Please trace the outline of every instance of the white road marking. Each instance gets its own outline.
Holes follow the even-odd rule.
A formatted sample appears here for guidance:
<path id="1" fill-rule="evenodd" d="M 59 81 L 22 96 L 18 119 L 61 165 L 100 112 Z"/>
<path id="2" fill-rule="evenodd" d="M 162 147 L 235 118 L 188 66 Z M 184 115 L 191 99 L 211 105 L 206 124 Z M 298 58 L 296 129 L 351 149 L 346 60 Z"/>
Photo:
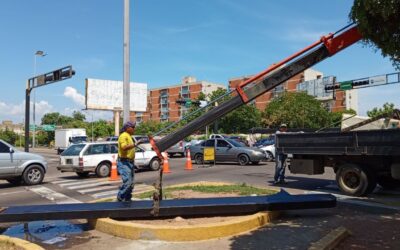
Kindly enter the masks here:
<path id="1" fill-rule="evenodd" d="M 25 190 L 20 190 L 22 191 L 17 191 L 2 193 L 0 193 L 0 195 L 7 195 L 19 193 L 26 192 Z"/>
<path id="2" fill-rule="evenodd" d="M 91 183 L 87 184 L 86 183 L 82 185 L 79 185 L 67 187 L 68 189 L 72 189 L 72 190 L 84 188 L 97 186 L 109 183 L 108 181 L 104 181 L 100 182 L 99 181 L 95 183 Z"/>
<path id="3" fill-rule="evenodd" d="M 50 183 L 57 184 L 66 183 L 70 182 L 74 182 L 78 181 L 75 179 L 73 180 L 66 180 L 54 181 Z"/>
<path id="4" fill-rule="evenodd" d="M 40 195 L 41 196 L 49 200 L 53 201 L 57 204 L 77 203 L 82 203 L 81 201 L 74 199 L 63 194 L 57 192 L 53 190 L 42 186 L 40 187 L 29 188 L 29 190 Z"/>
<path id="5" fill-rule="evenodd" d="M 104 192 L 93 194 L 92 196 L 95 198 L 101 198 L 109 196 L 115 196 L 118 192 L 120 190 L 114 190 L 110 191 Z"/>
<path id="6" fill-rule="evenodd" d="M 82 185 L 91 183 L 108 182 L 109 182 L 108 180 L 104 181 L 103 181 L 100 179 L 97 179 L 93 180 L 79 180 L 74 182 L 64 183 L 59 184 L 59 186 L 64 187 L 78 185 Z"/>
<path id="7" fill-rule="evenodd" d="M 118 189 L 118 187 L 116 186 L 103 186 L 99 187 L 93 188 L 88 189 L 78 190 L 78 192 L 84 194 L 96 191 L 98 191 L 110 189 Z"/>

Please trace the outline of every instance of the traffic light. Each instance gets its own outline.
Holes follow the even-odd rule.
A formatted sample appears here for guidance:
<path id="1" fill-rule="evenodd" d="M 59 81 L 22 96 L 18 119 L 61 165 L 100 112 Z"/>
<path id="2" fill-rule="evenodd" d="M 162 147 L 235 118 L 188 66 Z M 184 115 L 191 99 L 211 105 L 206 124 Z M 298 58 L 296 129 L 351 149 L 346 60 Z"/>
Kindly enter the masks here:
<path id="1" fill-rule="evenodd" d="M 338 84 L 334 84 L 330 85 L 326 85 L 325 87 L 325 91 L 332 91 L 336 89 L 339 89 L 340 87 L 340 85 Z"/>
<path id="2" fill-rule="evenodd" d="M 370 84 L 369 83 L 369 79 L 364 79 L 366 80 L 357 81 L 353 81 L 353 86 L 356 87 L 366 85 Z"/>
<path id="3" fill-rule="evenodd" d="M 73 69 L 72 71 L 72 66 L 67 66 L 42 75 L 36 77 L 36 85 L 39 86 L 44 85 L 63 80 L 70 78 L 74 75 L 75 75 L 75 71 Z"/>

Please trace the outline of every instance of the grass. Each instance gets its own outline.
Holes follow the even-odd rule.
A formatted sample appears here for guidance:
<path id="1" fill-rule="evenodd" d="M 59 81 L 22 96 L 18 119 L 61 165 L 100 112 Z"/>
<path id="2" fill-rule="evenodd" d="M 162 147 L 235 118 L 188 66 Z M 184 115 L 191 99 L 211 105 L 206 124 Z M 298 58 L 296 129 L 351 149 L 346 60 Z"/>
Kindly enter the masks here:
<path id="1" fill-rule="evenodd" d="M 241 196 L 258 195 L 271 195 L 277 193 L 277 191 L 273 190 L 259 188 L 246 185 L 248 184 L 242 183 L 244 184 L 228 185 L 217 186 L 209 185 L 191 185 L 175 187 L 168 187 L 163 190 L 163 196 L 167 198 L 173 198 L 175 197 L 171 194 L 175 191 L 179 191 L 190 190 L 195 192 L 210 193 L 233 193 L 237 194 Z M 153 191 L 149 191 L 135 195 L 133 196 L 136 198 L 143 199 L 147 198 L 152 197 Z"/>

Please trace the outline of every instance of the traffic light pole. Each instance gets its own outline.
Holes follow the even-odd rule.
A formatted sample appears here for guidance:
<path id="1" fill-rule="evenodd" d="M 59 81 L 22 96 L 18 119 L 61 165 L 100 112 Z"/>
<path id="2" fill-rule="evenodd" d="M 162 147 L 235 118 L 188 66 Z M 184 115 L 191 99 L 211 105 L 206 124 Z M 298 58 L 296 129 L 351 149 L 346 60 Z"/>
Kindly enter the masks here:
<path id="1" fill-rule="evenodd" d="M 29 152 L 29 135 L 30 117 L 30 97 L 31 91 L 30 84 L 30 80 L 27 81 L 27 86 L 25 96 L 25 141 L 24 146 L 25 152 Z"/>
<path id="2" fill-rule="evenodd" d="M 68 66 L 55 70 L 51 72 L 28 79 L 27 84 L 25 96 L 25 143 L 24 148 L 25 152 L 29 152 L 29 148 L 30 116 L 30 96 L 32 89 L 53 83 L 71 78 L 75 73 L 71 66 Z"/>

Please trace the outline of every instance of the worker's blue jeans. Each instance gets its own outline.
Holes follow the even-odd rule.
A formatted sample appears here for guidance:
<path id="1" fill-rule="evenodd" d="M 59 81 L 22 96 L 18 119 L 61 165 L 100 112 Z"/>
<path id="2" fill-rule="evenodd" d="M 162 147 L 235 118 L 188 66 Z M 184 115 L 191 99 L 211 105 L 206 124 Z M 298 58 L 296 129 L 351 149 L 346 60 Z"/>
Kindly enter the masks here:
<path id="1" fill-rule="evenodd" d="M 284 181 L 285 177 L 285 161 L 287 157 L 285 154 L 276 154 L 276 160 L 275 158 L 276 163 L 275 170 L 275 174 L 274 178 L 275 182 Z"/>
<path id="2" fill-rule="evenodd" d="M 128 161 L 122 161 L 118 160 L 117 164 L 117 168 L 118 172 L 121 177 L 122 181 L 117 197 L 118 201 L 130 201 L 132 197 L 133 186 L 134 180 L 134 164 Z"/>

